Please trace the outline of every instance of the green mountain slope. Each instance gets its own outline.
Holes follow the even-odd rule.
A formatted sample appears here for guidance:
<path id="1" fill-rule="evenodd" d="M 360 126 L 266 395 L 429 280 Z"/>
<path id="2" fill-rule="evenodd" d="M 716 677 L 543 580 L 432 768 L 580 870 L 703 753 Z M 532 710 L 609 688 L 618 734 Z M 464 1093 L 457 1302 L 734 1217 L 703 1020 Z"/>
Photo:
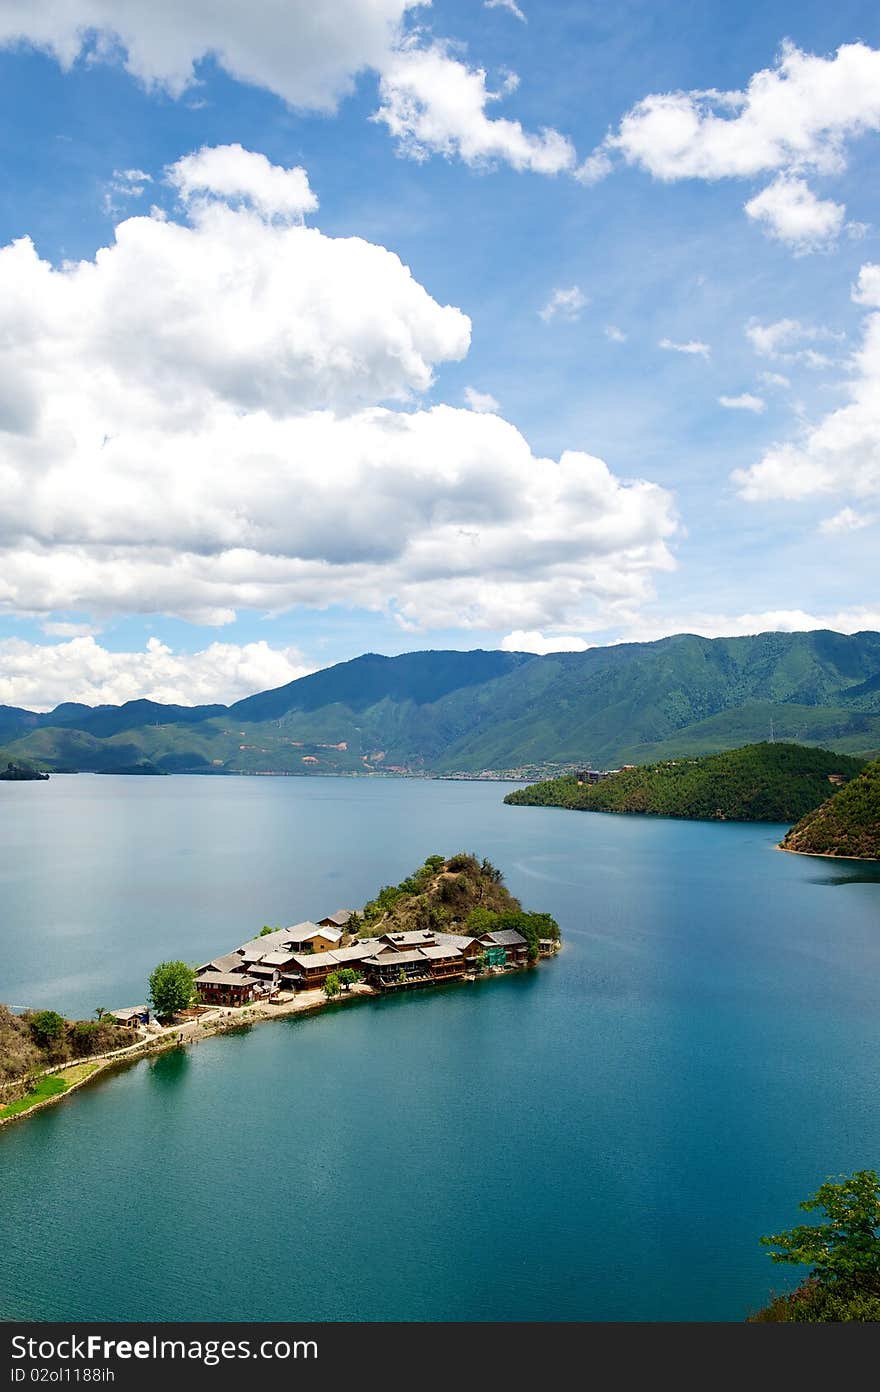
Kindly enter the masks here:
<path id="1" fill-rule="evenodd" d="M 880 633 L 845 635 L 819 631 L 712 640 L 690 635 L 547 656 L 499 652 L 421 652 L 390 658 L 369 654 L 225 707 L 164 707 L 153 702 L 131 702 L 122 707 L 65 706 L 41 715 L 9 708 L 0 712 L 0 760 L 29 760 L 47 767 L 105 770 L 148 760 L 163 771 L 345 773 L 382 771 L 435 773 L 561 769 L 587 764 L 606 767 L 737 747 L 774 736 L 865 755 L 880 748 Z"/>
<path id="2" fill-rule="evenodd" d="M 805 853 L 880 860 L 880 759 L 868 765 L 858 776 L 820 806 L 808 812 L 787 834 L 781 844 L 783 849 Z"/>
<path id="3" fill-rule="evenodd" d="M 830 778 L 854 779 L 860 772 L 863 762 L 827 751 L 789 743 L 762 743 L 706 757 L 665 762 L 624 769 L 595 784 L 579 783 L 575 775 L 538 783 L 509 794 L 504 801 L 510 805 L 549 806 L 576 810 L 647 814 L 696 819 L 724 819 L 746 821 L 793 821 L 818 805 L 828 795 Z"/>

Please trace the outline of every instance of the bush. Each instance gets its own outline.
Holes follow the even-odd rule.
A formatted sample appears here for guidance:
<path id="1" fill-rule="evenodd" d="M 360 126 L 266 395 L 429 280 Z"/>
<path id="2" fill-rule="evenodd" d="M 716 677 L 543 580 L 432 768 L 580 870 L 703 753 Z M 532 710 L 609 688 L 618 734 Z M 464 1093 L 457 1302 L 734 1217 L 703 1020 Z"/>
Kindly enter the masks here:
<path id="1" fill-rule="evenodd" d="M 43 1049 L 47 1049 L 63 1040 L 66 1030 L 66 1021 L 60 1014 L 51 1010 L 45 1010 L 36 1013 L 30 1017 L 28 1022 L 31 1033 L 36 1043 Z"/>

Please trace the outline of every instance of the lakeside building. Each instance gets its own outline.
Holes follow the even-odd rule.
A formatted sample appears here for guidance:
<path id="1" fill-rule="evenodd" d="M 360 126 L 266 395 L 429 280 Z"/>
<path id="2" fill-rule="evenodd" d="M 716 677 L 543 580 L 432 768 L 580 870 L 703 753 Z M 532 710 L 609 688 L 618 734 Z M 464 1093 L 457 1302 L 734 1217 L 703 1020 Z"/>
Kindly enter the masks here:
<path id="1" fill-rule="evenodd" d="M 349 909 L 341 909 L 330 915 L 318 921 L 318 927 L 335 928 L 344 931 L 353 915 L 353 911 Z"/>
<path id="2" fill-rule="evenodd" d="M 362 972 L 367 984 L 384 991 L 460 978 L 474 970 L 476 958 L 484 956 L 491 967 L 522 966 L 528 962 L 528 943 L 516 930 L 489 932 L 478 938 L 469 935 L 421 930 L 388 932 L 340 947 L 342 930 L 327 925 L 329 919 L 350 913 L 346 909 L 315 924 L 309 921 L 263 935 L 200 966 L 194 985 L 203 1004 L 240 1005 L 277 996 L 280 990 L 294 991 L 321 988 L 331 973 L 350 966 Z"/>
<path id="3" fill-rule="evenodd" d="M 152 1017 L 149 1007 L 145 1005 L 115 1009 L 106 1013 L 119 1025 L 127 1028 L 136 1029 L 149 1025 Z"/>
<path id="4" fill-rule="evenodd" d="M 207 971 L 200 974 L 195 981 L 200 1000 L 205 1004 L 232 1006 L 239 1006 L 251 1003 L 257 994 L 258 978 L 244 973 Z"/>

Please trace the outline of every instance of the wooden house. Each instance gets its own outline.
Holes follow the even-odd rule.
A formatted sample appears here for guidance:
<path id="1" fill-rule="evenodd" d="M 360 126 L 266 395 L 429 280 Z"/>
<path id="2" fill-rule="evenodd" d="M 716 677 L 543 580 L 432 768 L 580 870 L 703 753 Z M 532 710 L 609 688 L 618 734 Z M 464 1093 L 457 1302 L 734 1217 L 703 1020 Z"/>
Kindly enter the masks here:
<path id="1" fill-rule="evenodd" d="M 528 945 L 526 939 L 514 930 L 507 929 L 483 934 L 478 941 L 490 959 L 490 965 L 525 965 L 528 960 Z M 504 960 L 492 961 L 493 957 L 497 958 L 499 948 L 504 954 Z"/>
<path id="2" fill-rule="evenodd" d="M 378 989 L 386 990 L 432 983 L 433 978 L 430 961 L 421 949 L 406 951 L 387 950 L 381 950 L 374 956 L 364 960 L 363 968 L 367 982 Z"/>
<path id="3" fill-rule="evenodd" d="M 318 926 L 336 929 L 343 933 L 346 929 L 353 912 L 351 909 L 341 909 L 327 916 L 318 921 Z"/>
<path id="4" fill-rule="evenodd" d="M 257 986 L 257 979 L 249 974 L 241 973 L 228 973 L 209 970 L 200 974 L 196 979 L 195 986 L 200 1001 L 205 1004 L 215 1005 L 238 1006 L 250 1003 L 254 998 Z"/>

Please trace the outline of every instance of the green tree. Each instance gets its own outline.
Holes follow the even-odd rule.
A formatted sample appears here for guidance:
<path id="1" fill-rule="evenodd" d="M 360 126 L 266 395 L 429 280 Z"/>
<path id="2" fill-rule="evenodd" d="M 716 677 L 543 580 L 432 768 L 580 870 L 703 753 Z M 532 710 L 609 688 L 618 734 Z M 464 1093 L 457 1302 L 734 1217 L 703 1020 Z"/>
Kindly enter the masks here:
<path id="1" fill-rule="evenodd" d="M 351 968 L 345 968 L 334 974 L 342 989 L 347 992 L 352 985 L 356 984 L 362 980 L 362 974 L 356 970 Z"/>
<path id="2" fill-rule="evenodd" d="M 178 960 L 162 962 L 154 970 L 149 979 L 150 1000 L 158 1016 L 166 1019 L 185 1009 L 191 1004 L 194 994 L 195 971 L 184 962 Z"/>
<path id="3" fill-rule="evenodd" d="M 57 1043 L 63 1038 L 66 1030 L 66 1022 L 62 1016 L 53 1010 L 45 1010 L 36 1013 L 29 1019 L 29 1028 L 36 1043 L 43 1048 L 48 1048 Z"/>
<path id="4" fill-rule="evenodd" d="M 325 979 L 323 986 L 324 994 L 330 999 L 340 994 L 342 988 L 340 979 L 341 973 L 331 972 Z"/>
<path id="5" fill-rule="evenodd" d="M 268 925 L 264 925 L 261 930 L 258 936 L 261 937 L 266 936 L 278 930 L 277 928 L 272 927 Z"/>
<path id="6" fill-rule="evenodd" d="M 760 1239 L 764 1247 L 780 1249 L 770 1253 L 774 1262 L 810 1266 L 812 1278 L 819 1286 L 844 1293 L 880 1294 L 880 1180 L 875 1170 L 861 1170 L 837 1183 L 829 1180 L 820 1186 L 814 1195 L 800 1204 L 801 1209 L 808 1212 L 824 1210 L 827 1221 L 819 1224 L 807 1224 Z"/>

